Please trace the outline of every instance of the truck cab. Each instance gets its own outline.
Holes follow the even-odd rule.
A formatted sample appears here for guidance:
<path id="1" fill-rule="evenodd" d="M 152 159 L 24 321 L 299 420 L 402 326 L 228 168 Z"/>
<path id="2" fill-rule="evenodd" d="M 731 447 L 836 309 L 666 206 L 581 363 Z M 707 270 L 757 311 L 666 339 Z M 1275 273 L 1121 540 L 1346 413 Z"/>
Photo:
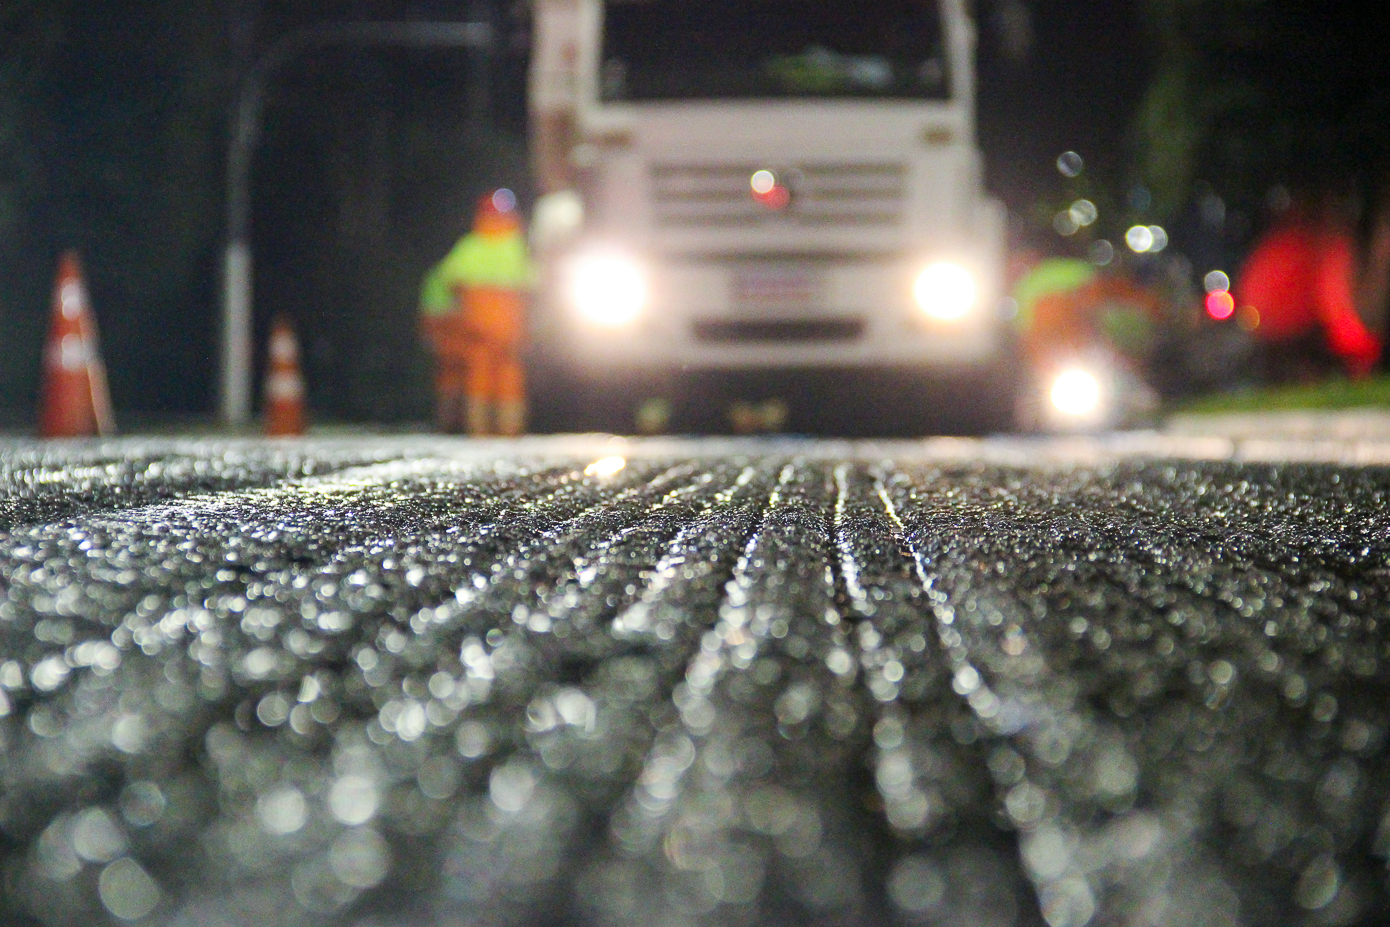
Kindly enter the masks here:
<path id="1" fill-rule="evenodd" d="M 677 383 L 689 378 L 745 384 L 753 373 L 773 382 L 809 377 L 814 383 L 873 373 L 964 386 L 1003 357 L 1003 325 L 998 311 L 1004 230 L 1003 208 L 984 194 L 981 159 L 974 141 L 973 26 L 960 0 L 538 0 L 531 80 L 533 144 L 540 193 L 534 222 L 542 279 L 537 316 L 537 343 L 551 363 L 582 384 Z"/>

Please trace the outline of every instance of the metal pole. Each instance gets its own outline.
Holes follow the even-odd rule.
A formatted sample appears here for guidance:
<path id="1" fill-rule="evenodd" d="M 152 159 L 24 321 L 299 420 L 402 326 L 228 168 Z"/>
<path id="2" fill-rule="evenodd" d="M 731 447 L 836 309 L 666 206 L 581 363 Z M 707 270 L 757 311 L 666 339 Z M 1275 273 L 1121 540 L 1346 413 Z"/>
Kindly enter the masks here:
<path id="1" fill-rule="evenodd" d="M 251 413 L 253 354 L 253 266 L 251 242 L 251 170 L 254 151 L 258 143 L 266 91 L 273 74 L 300 53 L 336 45 L 371 47 L 456 48 L 476 49 L 486 53 L 493 43 L 493 28 L 489 22 L 445 23 L 431 22 L 331 24 L 302 30 L 281 38 L 269 48 L 248 72 L 234 110 L 228 157 L 226 242 L 223 266 L 220 413 L 223 423 L 239 427 L 249 422 Z M 469 96 L 478 99 L 476 89 Z"/>

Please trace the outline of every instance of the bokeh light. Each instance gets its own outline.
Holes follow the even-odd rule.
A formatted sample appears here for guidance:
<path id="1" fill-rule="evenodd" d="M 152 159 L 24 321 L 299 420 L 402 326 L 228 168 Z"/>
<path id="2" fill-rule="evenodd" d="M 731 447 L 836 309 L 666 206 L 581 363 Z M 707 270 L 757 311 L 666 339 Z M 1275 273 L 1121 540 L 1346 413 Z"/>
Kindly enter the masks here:
<path id="1" fill-rule="evenodd" d="M 1154 236 L 1152 230 L 1147 226 L 1137 225 L 1130 228 L 1126 233 L 1125 240 L 1130 250 L 1138 254 L 1148 253 L 1154 243 Z"/>
<path id="2" fill-rule="evenodd" d="M 1226 292 L 1230 290 L 1231 286 L 1231 282 L 1229 276 L 1224 272 L 1220 270 L 1212 270 L 1204 276 L 1204 288 L 1207 293 Z"/>
<path id="3" fill-rule="evenodd" d="M 1107 266 L 1114 262 L 1116 252 L 1112 243 L 1105 239 L 1100 239 L 1090 245 L 1087 256 L 1090 262 L 1098 266 Z"/>
<path id="4" fill-rule="evenodd" d="M 1088 227 L 1096 222 L 1099 216 L 1099 211 L 1093 202 L 1087 199 L 1079 199 L 1071 205 L 1068 211 L 1072 219 L 1078 226 L 1083 228 Z"/>
<path id="5" fill-rule="evenodd" d="M 1208 293 L 1205 301 L 1206 311 L 1211 318 L 1219 321 L 1228 319 L 1235 313 L 1235 301 L 1229 292 L 1221 290 Z"/>

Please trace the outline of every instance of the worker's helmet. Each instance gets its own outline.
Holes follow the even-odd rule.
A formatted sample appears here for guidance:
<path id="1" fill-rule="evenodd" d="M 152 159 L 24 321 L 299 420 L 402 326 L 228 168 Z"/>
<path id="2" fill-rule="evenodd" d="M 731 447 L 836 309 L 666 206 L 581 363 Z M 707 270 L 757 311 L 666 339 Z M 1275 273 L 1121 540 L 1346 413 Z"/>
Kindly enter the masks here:
<path id="1" fill-rule="evenodd" d="M 479 202 L 475 217 L 474 230 L 486 234 L 497 234 L 517 231 L 520 226 L 516 196 L 512 191 L 506 188 L 499 188 L 483 196 Z"/>

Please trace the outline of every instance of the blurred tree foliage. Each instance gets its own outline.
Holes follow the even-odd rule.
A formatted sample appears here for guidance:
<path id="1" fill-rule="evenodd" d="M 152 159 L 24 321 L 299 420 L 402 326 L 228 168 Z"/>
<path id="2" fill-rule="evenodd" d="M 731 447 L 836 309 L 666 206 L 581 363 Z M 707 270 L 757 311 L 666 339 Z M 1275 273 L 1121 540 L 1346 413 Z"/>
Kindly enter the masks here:
<path id="1" fill-rule="evenodd" d="M 1304 193 L 1354 194 L 1374 201 L 1390 148 L 1390 61 L 1386 48 L 1386 16 L 1373 8 L 1321 0 L 1145 0 L 1146 25 L 1157 57 L 1154 73 L 1135 122 L 1139 172 L 1153 194 L 1156 213 L 1169 218 L 1183 208 L 1203 182 L 1235 202 L 1258 205 L 1277 184 Z"/>
<path id="2" fill-rule="evenodd" d="M 1101 207 L 1102 224 L 1120 224 L 1130 158 L 1125 132 L 1144 93 L 1150 72 L 1136 4 L 1131 0 L 1078 3 L 1046 3 L 1035 0 L 976 0 L 975 13 L 980 25 L 978 52 L 978 131 L 991 191 L 1006 202 L 1028 236 L 1049 236 L 1054 212 L 1084 195 Z M 1085 171 L 1073 181 L 1062 176 L 1055 167 L 1058 156 L 1069 149 L 1084 155 Z"/>

